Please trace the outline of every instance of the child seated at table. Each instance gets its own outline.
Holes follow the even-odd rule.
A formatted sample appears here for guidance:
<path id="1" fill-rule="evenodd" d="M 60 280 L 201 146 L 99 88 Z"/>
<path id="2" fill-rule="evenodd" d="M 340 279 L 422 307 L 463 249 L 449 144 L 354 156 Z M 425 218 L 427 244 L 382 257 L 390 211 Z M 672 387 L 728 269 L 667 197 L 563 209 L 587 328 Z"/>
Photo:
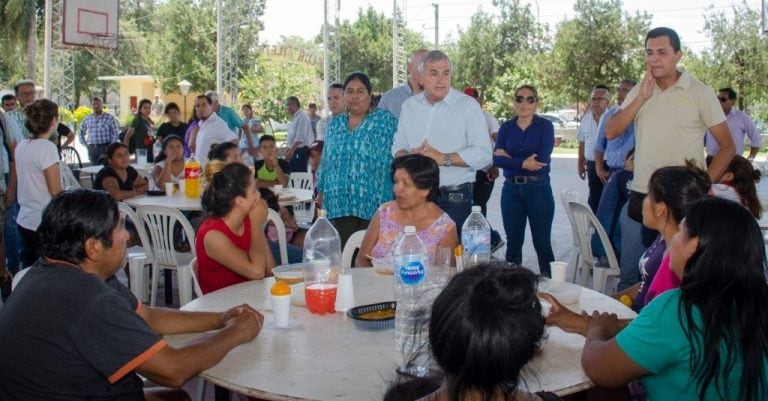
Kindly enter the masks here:
<path id="1" fill-rule="evenodd" d="M 278 158 L 278 154 L 275 137 L 268 135 L 264 135 L 260 138 L 259 151 L 263 159 L 257 160 L 254 164 L 256 181 L 259 188 L 270 187 L 277 185 L 288 186 L 288 176 L 290 173 L 290 165 L 286 160 Z"/>
<path id="2" fill-rule="evenodd" d="M 286 233 L 286 242 L 300 248 L 303 248 L 305 235 L 307 230 L 300 228 L 296 222 L 293 212 L 286 207 L 280 205 L 277 195 L 268 188 L 259 188 L 262 197 L 266 202 L 268 207 L 273 210 L 278 212 L 285 227 Z M 271 222 L 267 224 L 266 232 L 269 240 L 274 242 L 278 241 L 278 235 L 276 227 Z"/>
<path id="3" fill-rule="evenodd" d="M 199 228 L 195 239 L 198 261 L 198 278 L 201 289 L 206 293 L 250 280 L 258 280 L 270 275 L 275 265 L 274 259 L 265 234 L 262 228 L 267 218 L 267 205 L 261 197 L 250 169 L 241 163 L 225 163 L 214 161 L 206 165 L 206 172 L 211 174 L 207 179 L 208 185 L 202 196 L 202 206 L 208 216 Z"/>

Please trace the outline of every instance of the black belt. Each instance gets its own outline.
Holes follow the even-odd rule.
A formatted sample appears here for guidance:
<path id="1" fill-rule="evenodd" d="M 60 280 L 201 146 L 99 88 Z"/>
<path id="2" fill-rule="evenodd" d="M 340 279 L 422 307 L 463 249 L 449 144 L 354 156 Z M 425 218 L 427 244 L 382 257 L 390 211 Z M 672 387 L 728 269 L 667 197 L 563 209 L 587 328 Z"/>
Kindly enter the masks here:
<path id="1" fill-rule="evenodd" d="M 544 181 L 545 177 L 545 176 L 540 175 L 536 175 L 534 176 L 519 176 L 507 177 L 506 180 L 512 183 L 519 184 L 525 184 L 531 182 L 535 182 Z"/>
<path id="2" fill-rule="evenodd" d="M 110 143 L 102 143 L 100 144 L 90 144 L 87 146 L 92 147 L 105 147 L 110 145 Z"/>
<path id="3" fill-rule="evenodd" d="M 450 186 L 443 186 L 439 188 L 439 192 L 442 194 L 457 192 L 468 190 L 472 190 L 472 183 L 468 182 L 466 183 Z"/>

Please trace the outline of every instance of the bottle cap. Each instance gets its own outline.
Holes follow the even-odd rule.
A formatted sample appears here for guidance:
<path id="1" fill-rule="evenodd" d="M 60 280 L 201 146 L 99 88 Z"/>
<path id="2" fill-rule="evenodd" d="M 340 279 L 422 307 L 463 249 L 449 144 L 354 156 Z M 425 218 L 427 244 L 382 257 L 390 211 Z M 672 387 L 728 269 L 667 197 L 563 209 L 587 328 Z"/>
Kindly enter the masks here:
<path id="1" fill-rule="evenodd" d="M 405 226 L 404 228 L 404 232 L 407 234 L 409 234 L 416 233 L 416 229 L 415 226 Z"/>
<path id="2" fill-rule="evenodd" d="M 327 211 L 324 209 L 319 209 L 317 210 L 318 218 L 322 218 L 327 216 Z"/>
<path id="3" fill-rule="evenodd" d="M 471 207 L 471 212 L 482 212 L 482 210 L 481 206 L 479 206 L 475 205 Z"/>

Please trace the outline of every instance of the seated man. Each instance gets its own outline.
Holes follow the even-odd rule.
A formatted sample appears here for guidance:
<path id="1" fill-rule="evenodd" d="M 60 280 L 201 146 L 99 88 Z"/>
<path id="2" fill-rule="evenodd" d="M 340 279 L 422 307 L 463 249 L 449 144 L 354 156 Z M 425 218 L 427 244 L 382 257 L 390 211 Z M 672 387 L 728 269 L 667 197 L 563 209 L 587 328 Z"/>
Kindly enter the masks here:
<path id="1" fill-rule="evenodd" d="M 61 193 L 45 208 L 39 230 L 42 257 L 29 270 L 0 312 L 0 400 L 145 400 L 140 375 L 162 386 L 179 387 L 202 371 L 215 365 L 233 348 L 256 337 L 263 323 L 263 316 L 245 304 L 222 313 L 187 312 L 143 306 L 113 275 L 123 265 L 128 235 L 116 202 L 102 191 L 76 190 Z M 192 344 L 177 348 L 167 345 L 161 335 L 218 330 Z M 158 399 L 147 394 L 149 400 Z"/>
<path id="2" fill-rule="evenodd" d="M 259 151 L 263 159 L 256 161 L 254 165 L 255 171 L 255 176 L 258 188 L 270 187 L 277 184 L 285 186 L 288 185 L 288 176 L 291 171 L 289 162 L 278 158 L 277 146 L 275 138 L 270 135 L 264 135 L 260 138 Z"/>

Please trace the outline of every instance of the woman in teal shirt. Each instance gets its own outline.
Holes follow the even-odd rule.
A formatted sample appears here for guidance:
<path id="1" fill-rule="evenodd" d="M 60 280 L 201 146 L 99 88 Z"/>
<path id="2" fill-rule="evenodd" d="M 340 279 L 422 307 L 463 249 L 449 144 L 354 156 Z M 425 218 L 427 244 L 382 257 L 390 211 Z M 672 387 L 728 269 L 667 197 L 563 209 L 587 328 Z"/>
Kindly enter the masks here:
<path id="1" fill-rule="evenodd" d="M 320 166 L 318 184 L 319 200 L 327 212 L 328 217 L 339 232 L 343 246 L 353 233 L 360 230 L 365 230 L 379 206 L 393 198 L 391 179 L 389 175 L 392 161 L 391 149 L 397 125 L 397 118 L 386 110 L 374 108 L 371 104 L 371 86 L 369 77 L 359 71 L 348 76 L 344 83 L 344 99 L 347 111 L 331 119 L 327 131 Z"/>
<path id="2" fill-rule="evenodd" d="M 766 281 L 765 253 L 763 240 L 759 226 L 747 209 L 734 202 L 718 198 L 708 198 L 694 203 L 689 207 L 677 233 L 671 241 L 671 269 L 682 281 L 681 287 L 662 294 L 645 307 L 637 318 L 619 332 L 620 323 L 614 315 L 593 313 L 588 323 L 586 342 L 582 357 L 584 371 L 596 384 L 608 387 L 618 387 L 640 377 L 650 401 L 727 400 L 754 401 L 768 399 L 768 285 Z"/>

